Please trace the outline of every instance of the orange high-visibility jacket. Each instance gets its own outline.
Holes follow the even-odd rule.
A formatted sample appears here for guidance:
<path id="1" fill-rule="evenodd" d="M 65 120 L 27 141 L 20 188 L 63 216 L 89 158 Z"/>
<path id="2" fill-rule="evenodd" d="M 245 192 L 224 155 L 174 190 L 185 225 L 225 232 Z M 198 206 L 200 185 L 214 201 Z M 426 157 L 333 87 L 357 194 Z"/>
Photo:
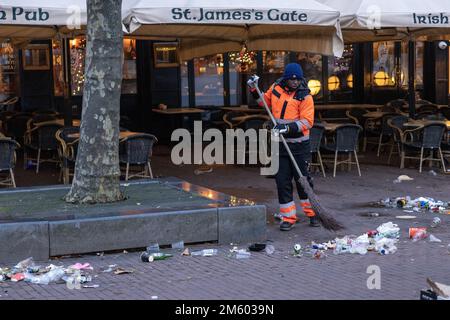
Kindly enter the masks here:
<path id="1" fill-rule="evenodd" d="M 271 109 L 277 123 L 282 124 L 296 123 L 299 129 L 302 134 L 295 136 L 287 136 L 287 142 L 301 142 L 309 139 L 310 130 L 314 124 L 314 102 L 312 97 L 309 93 L 308 89 L 304 90 L 298 90 L 294 92 L 289 92 L 282 87 L 279 82 L 275 82 L 271 87 L 264 95 L 264 97 L 268 105 Z M 262 101 L 258 101 L 261 106 Z"/>

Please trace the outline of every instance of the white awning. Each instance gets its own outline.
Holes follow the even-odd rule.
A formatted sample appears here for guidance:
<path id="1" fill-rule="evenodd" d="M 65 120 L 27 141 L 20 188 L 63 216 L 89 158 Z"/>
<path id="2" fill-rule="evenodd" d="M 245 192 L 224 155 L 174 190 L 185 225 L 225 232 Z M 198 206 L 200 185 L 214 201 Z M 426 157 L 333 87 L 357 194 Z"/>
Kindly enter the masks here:
<path id="1" fill-rule="evenodd" d="M 422 37 L 430 39 L 441 38 L 445 38 L 449 39 L 450 29 L 450 1 L 446 0 L 400 0 L 396 1 L 388 0 L 317 0 L 320 2 L 336 9 L 341 12 L 341 26 L 343 30 L 344 40 L 347 42 L 351 42 L 416 39 Z"/>
<path id="2" fill-rule="evenodd" d="M 338 20 L 339 12 L 315 1 L 300 2 L 293 0 L 286 0 L 280 3 L 268 3 L 257 0 L 249 0 L 244 2 L 240 0 L 219 0 L 215 1 L 197 0 L 169 0 L 156 3 L 150 0 L 142 0 L 133 5 L 128 16 L 124 18 L 124 23 L 132 35 L 162 38 L 175 38 L 180 39 L 180 54 L 182 59 L 188 59 L 199 56 L 230 51 L 240 51 L 244 43 L 249 50 L 285 50 L 314 52 L 329 55 L 341 56 L 343 51 L 343 41 Z"/>

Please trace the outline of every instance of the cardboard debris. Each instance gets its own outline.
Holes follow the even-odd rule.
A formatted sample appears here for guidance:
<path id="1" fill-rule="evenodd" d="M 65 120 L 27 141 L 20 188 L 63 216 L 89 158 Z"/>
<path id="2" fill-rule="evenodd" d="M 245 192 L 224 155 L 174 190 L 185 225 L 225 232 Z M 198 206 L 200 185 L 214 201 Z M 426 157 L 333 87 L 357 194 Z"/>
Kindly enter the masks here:
<path id="1" fill-rule="evenodd" d="M 427 282 L 433 291 L 440 296 L 444 297 L 445 298 L 450 298 L 450 286 L 440 283 L 434 281 L 429 278 L 427 278 Z"/>
<path id="2" fill-rule="evenodd" d="M 406 220 L 411 219 L 415 219 L 416 217 L 417 216 L 405 215 L 403 216 L 396 216 L 397 219 L 402 219 Z"/>
<path id="3" fill-rule="evenodd" d="M 127 269 L 118 267 L 114 272 L 114 274 L 118 275 L 125 274 L 129 274 L 134 272 L 135 271 L 131 269 Z"/>

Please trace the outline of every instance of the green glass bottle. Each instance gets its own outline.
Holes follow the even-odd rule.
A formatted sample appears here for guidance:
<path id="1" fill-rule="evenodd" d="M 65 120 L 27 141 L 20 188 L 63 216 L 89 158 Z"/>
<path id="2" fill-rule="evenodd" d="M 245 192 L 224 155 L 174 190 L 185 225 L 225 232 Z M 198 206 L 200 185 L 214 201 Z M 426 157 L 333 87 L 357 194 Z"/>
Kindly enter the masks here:
<path id="1" fill-rule="evenodd" d="M 150 262 L 158 260 L 164 260 L 173 256 L 172 254 L 168 254 L 160 252 L 153 253 L 143 252 L 141 255 L 141 260 L 144 262 Z"/>

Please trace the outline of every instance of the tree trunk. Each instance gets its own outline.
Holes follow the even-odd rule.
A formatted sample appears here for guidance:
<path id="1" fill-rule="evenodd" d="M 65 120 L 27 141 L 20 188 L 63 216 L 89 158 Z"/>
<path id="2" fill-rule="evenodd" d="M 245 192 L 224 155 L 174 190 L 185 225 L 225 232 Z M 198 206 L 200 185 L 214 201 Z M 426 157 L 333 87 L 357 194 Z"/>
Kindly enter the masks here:
<path id="1" fill-rule="evenodd" d="M 66 202 L 77 203 L 101 203 L 119 201 L 124 199 L 120 191 L 119 142 L 120 101 L 122 78 L 123 52 L 123 37 L 121 20 L 121 6 L 122 0 L 87 0 L 87 38 L 85 72 L 85 80 L 83 96 L 81 131 L 74 177 L 71 189 L 66 198 Z"/>

